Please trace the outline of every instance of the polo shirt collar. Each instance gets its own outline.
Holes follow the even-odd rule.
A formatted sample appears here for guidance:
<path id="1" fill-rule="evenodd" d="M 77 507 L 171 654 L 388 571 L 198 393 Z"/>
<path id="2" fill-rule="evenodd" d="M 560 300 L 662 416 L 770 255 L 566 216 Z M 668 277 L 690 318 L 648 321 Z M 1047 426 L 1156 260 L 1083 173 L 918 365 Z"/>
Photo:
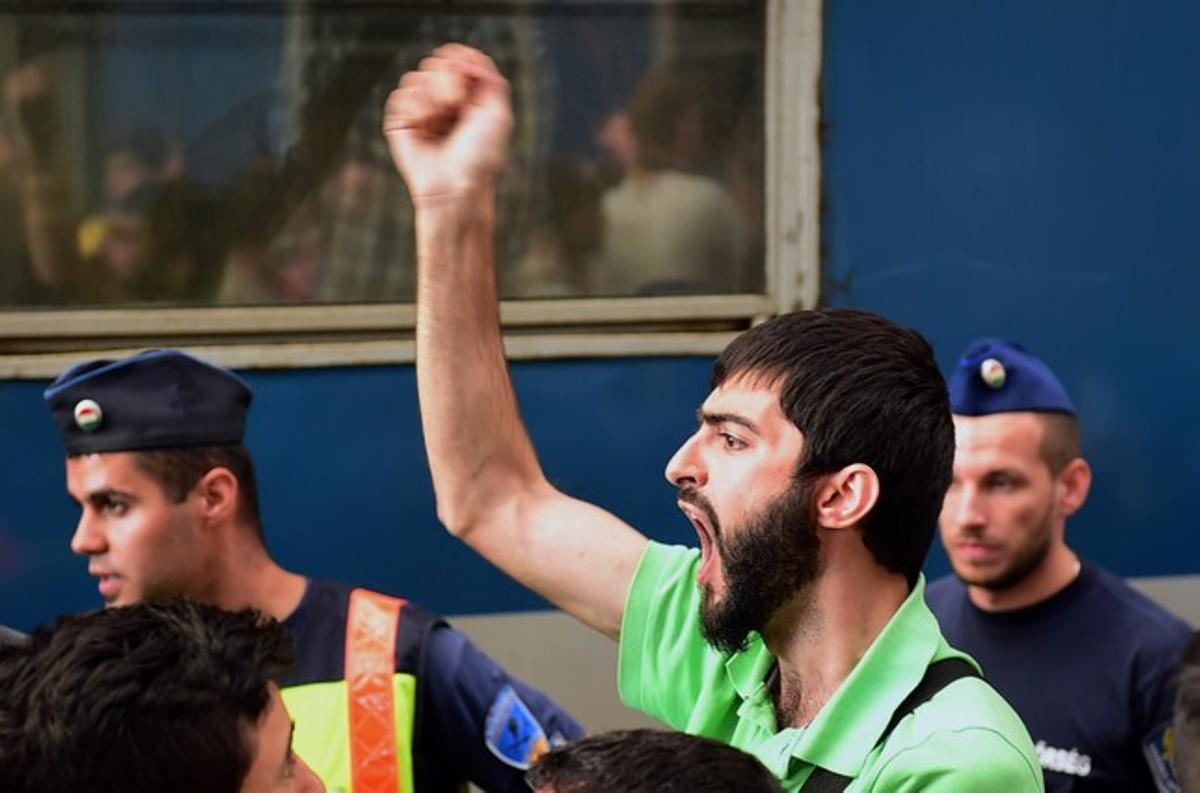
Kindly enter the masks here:
<path id="1" fill-rule="evenodd" d="M 858 775 L 899 705 L 916 688 L 942 642 L 941 632 L 924 599 L 925 580 L 922 574 L 909 595 L 846 679 L 809 725 L 801 731 L 791 756 L 850 778 Z M 777 731 L 773 706 L 766 690 L 765 679 L 776 661 L 757 634 L 753 634 L 746 650 L 730 658 L 726 663 L 727 676 L 744 701 L 739 711 L 739 717 L 750 719 L 771 731 Z"/>
<path id="2" fill-rule="evenodd" d="M 766 688 L 766 679 L 777 661 L 758 633 L 751 633 L 745 650 L 728 658 L 725 663 L 726 676 L 743 701 L 738 711 L 739 718 L 749 720 L 769 732 L 776 732 L 776 719 L 774 707 Z"/>

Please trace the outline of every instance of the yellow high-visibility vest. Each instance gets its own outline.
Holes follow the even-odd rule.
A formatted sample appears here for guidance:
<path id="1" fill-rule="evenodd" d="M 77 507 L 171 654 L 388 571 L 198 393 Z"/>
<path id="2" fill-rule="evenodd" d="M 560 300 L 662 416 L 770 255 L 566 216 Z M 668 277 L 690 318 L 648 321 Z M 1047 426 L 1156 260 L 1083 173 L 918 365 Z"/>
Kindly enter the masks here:
<path id="1" fill-rule="evenodd" d="M 413 793 L 412 751 L 417 681 L 412 671 L 396 671 L 397 645 L 404 601 L 362 589 L 351 592 L 345 640 L 345 679 L 292 686 L 282 690 L 282 695 L 296 726 L 292 747 L 324 781 L 330 793 Z"/>

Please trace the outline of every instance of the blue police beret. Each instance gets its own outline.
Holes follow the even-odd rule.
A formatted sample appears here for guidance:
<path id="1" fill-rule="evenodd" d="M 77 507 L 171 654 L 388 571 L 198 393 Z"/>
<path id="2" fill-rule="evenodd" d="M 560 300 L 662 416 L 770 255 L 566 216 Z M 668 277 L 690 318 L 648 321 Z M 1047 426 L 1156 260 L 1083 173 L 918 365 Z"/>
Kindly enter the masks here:
<path id="1" fill-rule="evenodd" d="M 241 443 L 247 414 L 253 393 L 242 379 L 231 372 L 175 350 L 149 350 L 118 361 L 94 360 L 76 365 L 58 377 L 44 393 L 54 423 L 68 455 Z"/>
<path id="2" fill-rule="evenodd" d="M 1075 408 L 1062 385 L 1047 365 L 1019 344 L 999 339 L 983 338 L 970 344 L 958 362 L 949 380 L 951 410 L 956 415 L 976 416 L 1007 412 L 1058 412 L 1076 416 Z"/>

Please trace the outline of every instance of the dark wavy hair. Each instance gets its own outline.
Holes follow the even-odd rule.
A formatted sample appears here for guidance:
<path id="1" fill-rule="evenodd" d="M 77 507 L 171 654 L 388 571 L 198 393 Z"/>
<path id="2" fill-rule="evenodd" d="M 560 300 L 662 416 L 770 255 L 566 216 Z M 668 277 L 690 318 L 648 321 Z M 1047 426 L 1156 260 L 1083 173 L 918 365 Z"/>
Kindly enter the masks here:
<path id="1" fill-rule="evenodd" d="M 254 756 L 253 729 L 270 704 L 269 684 L 293 662 L 293 640 L 282 625 L 254 610 L 227 612 L 213 606 L 177 599 L 63 617 L 53 626 L 36 630 L 27 644 L 0 650 L 0 790 L 16 793 L 73 793 L 84 790 L 96 793 L 238 793 Z"/>
<path id="2" fill-rule="evenodd" d="M 796 475 L 802 483 L 858 462 L 870 466 L 880 479 L 880 499 L 861 524 L 862 538 L 878 564 L 891 571 L 905 575 L 913 586 L 933 539 L 942 502 L 952 477 L 954 434 L 947 389 L 928 342 L 916 331 L 902 327 L 878 315 L 858 310 L 823 308 L 783 315 L 744 332 L 726 347 L 713 367 L 712 388 L 742 376 L 780 389 L 780 409 L 803 434 L 803 452 Z"/>
<path id="3" fill-rule="evenodd" d="M 585 738 L 554 750 L 543 756 L 527 774 L 526 781 L 535 792 L 550 789 L 558 793 L 696 793 L 703 791 L 737 791 L 741 793 L 783 793 L 779 782 L 752 756 L 720 742 L 682 733 L 648 729 L 634 729 L 609 732 Z"/>

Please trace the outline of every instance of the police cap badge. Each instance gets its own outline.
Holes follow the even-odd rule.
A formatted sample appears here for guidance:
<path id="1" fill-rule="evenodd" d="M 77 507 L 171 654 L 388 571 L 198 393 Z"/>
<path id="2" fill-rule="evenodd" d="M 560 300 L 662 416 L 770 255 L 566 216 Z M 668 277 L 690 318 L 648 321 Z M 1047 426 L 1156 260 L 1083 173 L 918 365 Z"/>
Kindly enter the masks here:
<path id="1" fill-rule="evenodd" d="M 68 455 L 241 443 L 252 394 L 245 382 L 232 372 L 175 350 L 149 350 L 121 360 L 94 360 L 76 365 L 59 376 L 43 393 L 53 421 Z"/>
<path id="2" fill-rule="evenodd" d="M 999 339 L 985 338 L 974 342 L 966 349 L 949 378 L 949 389 L 952 412 L 957 415 L 976 416 L 1007 412 L 1058 412 L 1076 416 L 1075 407 L 1063 386 L 1047 365 L 1019 344 Z"/>

